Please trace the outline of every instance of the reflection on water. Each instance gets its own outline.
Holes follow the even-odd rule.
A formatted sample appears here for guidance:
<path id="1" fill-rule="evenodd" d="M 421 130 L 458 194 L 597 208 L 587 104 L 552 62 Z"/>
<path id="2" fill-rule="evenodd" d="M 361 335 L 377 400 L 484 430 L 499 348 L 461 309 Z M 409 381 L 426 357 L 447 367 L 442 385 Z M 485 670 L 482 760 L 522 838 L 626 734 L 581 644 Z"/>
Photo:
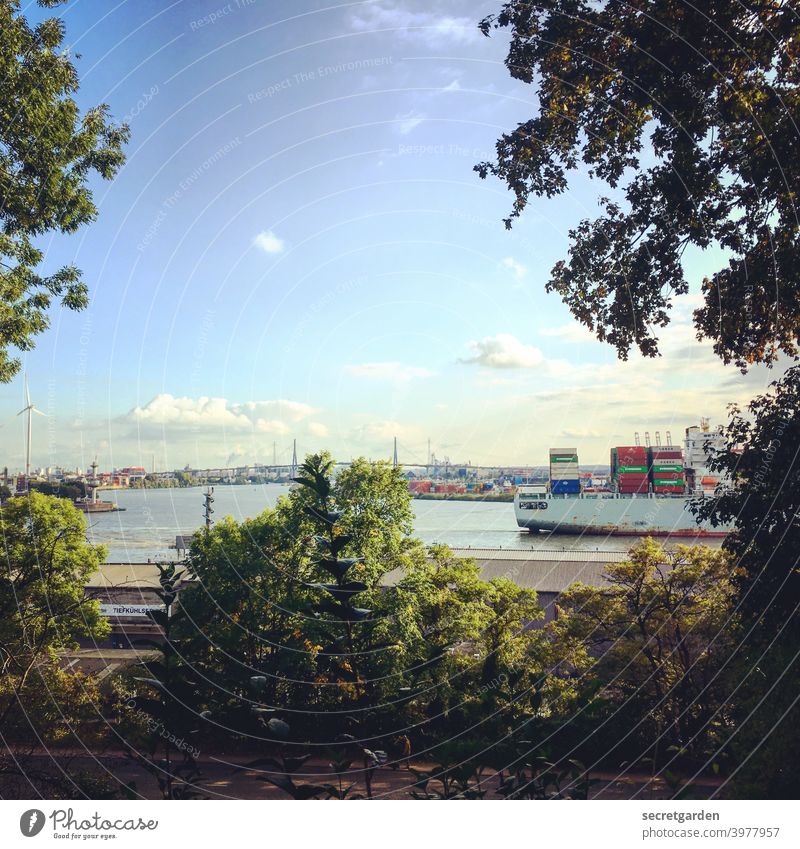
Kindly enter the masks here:
<path id="1" fill-rule="evenodd" d="M 203 524 L 203 487 L 181 489 L 121 490 L 102 493 L 103 499 L 115 501 L 124 511 L 112 513 L 88 515 L 90 541 L 107 545 L 109 562 L 144 562 L 150 559 L 175 557 L 175 551 L 168 547 L 174 544 L 176 535 L 190 534 Z M 455 547 L 492 548 L 496 547 L 625 551 L 636 541 L 632 537 L 571 536 L 542 534 L 533 536 L 517 527 L 512 503 L 415 500 L 413 506 L 416 516 L 414 524 L 416 534 L 426 543 L 441 542 Z M 267 484 L 259 486 L 216 486 L 214 494 L 215 521 L 229 515 L 238 520 L 254 517 L 288 493 L 288 485 Z"/>

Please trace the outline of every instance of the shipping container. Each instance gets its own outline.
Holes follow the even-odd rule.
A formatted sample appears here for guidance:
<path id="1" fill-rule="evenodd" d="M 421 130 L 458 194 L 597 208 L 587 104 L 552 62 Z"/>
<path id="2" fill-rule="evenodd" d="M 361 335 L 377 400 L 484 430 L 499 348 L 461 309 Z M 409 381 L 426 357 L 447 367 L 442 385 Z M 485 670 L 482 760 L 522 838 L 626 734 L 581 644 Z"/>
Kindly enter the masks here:
<path id="1" fill-rule="evenodd" d="M 551 481 L 551 492 L 554 494 L 579 494 L 581 490 L 580 481 Z"/>
<path id="2" fill-rule="evenodd" d="M 633 473 L 645 473 L 648 471 L 648 467 L 645 465 L 629 465 L 625 466 L 618 466 L 618 474 Z"/>

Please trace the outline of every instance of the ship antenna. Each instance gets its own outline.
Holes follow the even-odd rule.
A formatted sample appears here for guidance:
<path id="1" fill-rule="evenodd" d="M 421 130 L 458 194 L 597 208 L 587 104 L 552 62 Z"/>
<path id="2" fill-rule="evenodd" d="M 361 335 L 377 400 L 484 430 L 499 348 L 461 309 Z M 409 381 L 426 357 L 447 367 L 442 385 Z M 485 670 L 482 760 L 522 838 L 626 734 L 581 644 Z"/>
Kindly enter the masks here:
<path id="1" fill-rule="evenodd" d="M 672 442 L 671 431 L 667 430 L 669 431 L 666 431 L 666 442 L 667 446 L 671 447 L 672 446 Z"/>
<path id="2" fill-rule="evenodd" d="M 661 438 L 660 433 L 661 432 L 657 431 L 655 432 L 656 446 L 660 447 L 661 445 Z"/>
<path id="3" fill-rule="evenodd" d="M 638 432 L 635 432 L 634 437 L 636 447 L 640 445 L 640 437 Z"/>

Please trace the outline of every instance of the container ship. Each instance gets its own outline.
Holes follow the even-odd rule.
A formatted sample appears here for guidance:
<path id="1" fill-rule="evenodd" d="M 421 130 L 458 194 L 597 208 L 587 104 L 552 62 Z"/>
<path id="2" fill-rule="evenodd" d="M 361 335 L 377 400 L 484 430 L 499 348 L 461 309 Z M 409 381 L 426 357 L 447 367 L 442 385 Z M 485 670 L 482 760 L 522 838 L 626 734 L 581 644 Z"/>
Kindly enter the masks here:
<path id="1" fill-rule="evenodd" d="M 690 502 L 698 498 L 713 496 L 718 487 L 725 487 L 727 482 L 711 473 L 708 467 L 708 458 L 725 442 L 721 430 L 711 430 L 706 419 L 700 424 L 686 429 L 683 449 L 672 445 L 669 433 L 666 445 L 639 445 L 638 433 L 635 445 L 612 447 L 610 454 L 610 474 L 607 480 L 594 480 L 581 475 L 576 448 L 550 448 L 549 485 L 519 487 L 514 499 L 515 514 L 519 526 L 533 532 L 543 531 L 561 534 L 643 535 L 703 537 L 726 537 L 733 525 L 700 522 L 690 508 Z"/>

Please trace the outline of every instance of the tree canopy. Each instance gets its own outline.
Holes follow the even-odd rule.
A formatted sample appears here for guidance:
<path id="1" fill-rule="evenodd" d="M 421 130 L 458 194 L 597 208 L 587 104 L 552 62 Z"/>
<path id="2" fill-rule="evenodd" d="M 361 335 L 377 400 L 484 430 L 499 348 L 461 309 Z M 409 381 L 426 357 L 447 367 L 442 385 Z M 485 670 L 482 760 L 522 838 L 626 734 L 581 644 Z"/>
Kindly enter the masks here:
<path id="1" fill-rule="evenodd" d="M 32 492 L 27 496 L 10 498 L 0 509 L 0 523 L 2 566 L 0 570 L 0 724 L 4 742 L 50 744 L 67 740 L 81 728 L 79 740 L 89 742 L 92 736 L 80 724 L 97 719 L 98 694 L 93 682 L 79 673 L 62 668 L 57 651 L 77 647 L 76 637 L 102 639 L 111 631 L 108 621 L 101 615 L 98 602 L 85 596 L 85 583 L 89 575 L 98 569 L 105 558 L 105 548 L 85 543 L 86 523 L 83 514 L 68 501 Z M 0 752 L 0 772 L 17 772 L 23 769 L 19 761 Z"/>
<path id="2" fill-rule="evenodd" d="M 597 675 L 614 710 L 640 719 L 626 734 L 645 741 L 645 749 L 660 742 L 687 751 L 716 743 L 722 738 L 728 712 L 720 708 L 728 697 L 727 679 L 719 674 L 733 649 L 732 633 L 735 622 L 735 595 L 732 560 L 726 552 L 702 546 L 680 546 L 667 550 L 648 537 L 631 549 L 628 560 L 609 566 L 606 575 L 609 586 L 601 588 L 575 583 L 559 597 L 560 616 L 551 626 L 556 642 L 555 655 L 575 669 Z"/>
<path id="3" fill-rule="evenodd" d="M 700 514 L 717 521 L 734 521 L 737 526 L 724 545 L 737 556 L 740 569 L 738 581 L 742 598 L 742 607 L 751 622 L 761 620 L 761 629 L 771 634 L 791 624 L 795 635 L 800 633 L 800 481 L 800 366 L 790 369 L 763 394 L 753 399 L 745 410 L 733 405 L 730 422 L 725 430 L 726 443 L 710 464 L 734 484 L 700 506 Z"/>
<path id="4" fill-rule="evenodd" d="M 745 4 L 716 0 L 705 4 L 571 0 L 512 0 L 480 24 L 484 34 L 507 27 L 511 33 L 506 65 L 513 78 L 537 85 L 538 113 L 498 139 L 495 159 L 475 165 L 482 178 L 491 174 L 503 180 L 516 196 L 506 226 L 521 214 L 532 197 L 552 197 L 568 190 L 570 172 L 582 170 L 608 186 L 608 196 L 600 198 L 601 216 L 581 221 L 570 233 L 569 257 L 554 266 L 546 289 L 558 292 L 575 317 L 626 359 L 634 345 L 646 356 L 658 355 L 658 329 L 668 325 L 673 297 L 690 291 L 681 260 L 687 247 L 722 249 L 729 261 L 702 282 L 703 303 L 693 314 L 698 338 L 710 338 L 719 357 L 744 369 L 753 362 L 772 363 L 780 353 L 796 356 L 800 329 L 800 275 L 797 187 L 800 182 L 800 21 L 795 3 L 758 0 Z"/>
<path id="5" fill-rule="evenodd" d="M 0 0 L 0 227 L 0 381 L 9 382 L 21 367 L 12 350 L 32 350 L 36 337 L 49 326 L 48 311 L 55 297 L 68 309 L 83 309 L 88 303 L 87 288 L 77 267 L 65 266 L 47 275 L 36 271 L 44 256 L 34 239 L 49 232 L 73 233 L 98 215 L 89 182 L 94 174 L 110 180 L 125 161 L 122 148 L 129 135 L 127 126 L 114 126 L 109 120 L 109 108 L 103 103 L 82 114 L 73 96 L 79 89 L 78 72 L 63 44 L 65 32 L 63 21 L 53 16 L 32 27 L 19 11 L 19 0 Z M 41 7 L 56 7 L 62 0 L 38 0 Z"/>

